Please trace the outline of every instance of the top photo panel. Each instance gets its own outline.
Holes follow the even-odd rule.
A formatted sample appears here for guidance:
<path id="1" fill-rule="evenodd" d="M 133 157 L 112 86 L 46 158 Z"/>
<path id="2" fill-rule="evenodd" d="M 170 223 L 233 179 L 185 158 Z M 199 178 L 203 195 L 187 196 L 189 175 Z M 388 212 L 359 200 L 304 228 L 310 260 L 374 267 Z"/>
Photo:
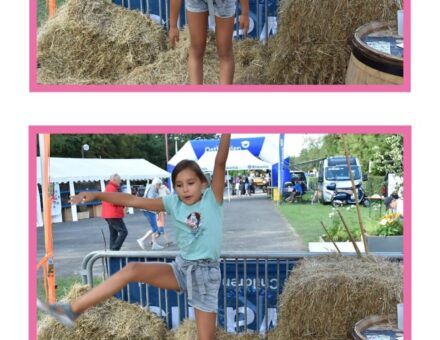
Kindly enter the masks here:
<path id="1" fill-rule="evenodd" d="M 86 92 L 91 91 L 110 92 L 410 92 L 410 2 L 401 0 L 30 0 L 30 92 Z"/>

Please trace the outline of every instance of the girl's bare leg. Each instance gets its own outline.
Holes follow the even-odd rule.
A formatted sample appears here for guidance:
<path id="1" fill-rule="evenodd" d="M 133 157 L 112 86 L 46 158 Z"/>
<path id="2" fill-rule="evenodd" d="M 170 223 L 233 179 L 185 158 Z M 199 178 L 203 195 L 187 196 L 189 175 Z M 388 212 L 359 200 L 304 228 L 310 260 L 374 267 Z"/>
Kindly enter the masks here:
<path id="1" fill-rule="evenodd" d="M 188 24 L 190 35 L 190 45 L 188 62 L 189 78 L 191 84 L 203 84 L 203 59 L 205 51 L 206 45 L 208 22 L 208 12 L 191 12 L 187 11 L 187 16 Z"/>
<path id="2" fill-rule="evenodd" d="M 72 311 L 76 313 L 81 313 L 90 307 L 97 304 L 110 297 L 127 285 L 130 282 L 142 282 L 162 289 L 179 290 L 179 287 L 172 268 L 169 264 L 157 263 L 143 263 L 130 262 L 126 266 L 96 287 L 79 298 L 71 304 Z"/>
<path id="3" fill-rule="evenodd" d="M 196 308 L 195 309 L 195 314 L 196 322 L 198 333 L 198 340 L 215 340 L 217 313 L 212 313 L 204 312 Z"/>
<path id="4" fill-rule="evenodd" d="M 233 52 L 233 45 L 232 40 L 234 24 L 234 17 L 225 18 L 215 17 L 216 23 L 216 39 L 217 51 L 220 63 L 220 84 L 232 84 L 234 75 L 235 67 Z"/>

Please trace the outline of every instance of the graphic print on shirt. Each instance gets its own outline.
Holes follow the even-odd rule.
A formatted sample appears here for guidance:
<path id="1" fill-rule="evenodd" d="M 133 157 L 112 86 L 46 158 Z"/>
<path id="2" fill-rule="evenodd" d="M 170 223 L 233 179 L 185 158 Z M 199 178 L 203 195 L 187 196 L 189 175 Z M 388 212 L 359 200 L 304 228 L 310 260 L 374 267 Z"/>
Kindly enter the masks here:
<path id="1" fill-rule="evenodd" d="M 198 212 L 193 212 L 188 215 L 186 220 L 186 224 L 191 230 L 194 235 L 198 234 L 199 230 L 200 232 L 201 222 L 201 214 Z"/>

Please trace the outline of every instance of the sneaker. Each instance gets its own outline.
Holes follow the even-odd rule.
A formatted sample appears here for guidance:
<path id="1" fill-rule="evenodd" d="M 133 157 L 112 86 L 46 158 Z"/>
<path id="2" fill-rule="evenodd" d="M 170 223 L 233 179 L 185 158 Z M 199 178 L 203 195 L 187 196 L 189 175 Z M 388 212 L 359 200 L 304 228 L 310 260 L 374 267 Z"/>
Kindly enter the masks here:
<path id="1" fill-rule="evenodd" d="M 76 313 L 71 310 L 71 306 L 68 304 L 47 304 L 37 299 L 37 308 L 48 314 L 67 327 L 71 327 L 75 325 L 75 320 L 79 317 L 80 313 Z"/>
<path id="2" fill-rule="evenodd" d="M 142 249 L 145 250 L 145 248 L 144 241 L 141 239 L 137 239 L 137 242 Z"/>
<path id="3" fill-rule="evenodd" d="M 154 242 L 152 246 L 152 250 L 156 250 L 163 249 L 164 247 L 155 242 Z"/>

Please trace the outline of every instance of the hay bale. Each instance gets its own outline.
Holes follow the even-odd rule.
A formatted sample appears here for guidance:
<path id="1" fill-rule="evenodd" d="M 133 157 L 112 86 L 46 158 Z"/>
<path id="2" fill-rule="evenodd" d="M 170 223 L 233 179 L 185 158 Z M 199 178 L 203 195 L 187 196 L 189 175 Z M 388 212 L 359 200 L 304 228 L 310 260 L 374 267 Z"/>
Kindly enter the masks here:
<path id="1" fill-rule="evenodd" d="M 195 320 L 190 320 L 186 319 L 175 331 L 171 332 L 174 337 L 171 337 L 167 340 L 192 340 L 197 339 L 197 328 Z M 260 339 L 259 334 L 250 333 L 246 333 L 234 334 L 225 332 L 223 329 L 218 328 L 216 332 L 216 340 L 255 340 Z"/>
<path id="2" fill-rule="evenodd" d="M 38 329 L 38 340 L 83 340 L 98 339 L 102 340 L 121 339 L 142 339 L 157 340 L 166 339 L 167 330 L 163 321 L 154 314 L 142 308 L 138 305 L 130 304 L 115 298 L 110 298 L 104 302 L 86 311 L 77 321 L 76 327 L 68 328 L 62 325 L 51 317 L 47 316 L 40 322 Z M 89 287 L 76 284 L 62 301 L 72 301 L 83 294 L 88 291 Z"/>
<path id="3" fill-rule="evenodd" d="M 139 67 L 126 76 L 121 78 L 117 83 L 124 84 L 150 84 L 154 85 L 159 84 L 167 85 L 178 84 L 189 84 L 188 68 L 187 64 L 190 45 L 190 39 L 189 30 L 186 26 L 180 33 L 180 39 L 175 48 L 166 51 L 159 54 L 157 58 L 153 63 Z M 219 63 L 216 49 L 214 33 L 210 32 L 208 34 L 206 49 L 204 59 L 204 84 L 219 84 Z"/>
<path id="4" fill-rule="evenodd" d="M 395 19 L 399 1 L 393 0 L 349 0 L 345 1 L 325 0 L 284 0 L 280 2 L 278 31 L 273 41 L 273 48 L 268 73 L 268 81 L 272 84 L 343 84 L 351 50 L 351 38 L 354 31 L 362 25 L 372 21 L 386 21 Z"/>
<path id="5" fill-rule="evenodd" d="M 246 39 L 244 40 L 234 41 L 235 72 L 234 77 L 234 84 L 267 84 L 267 76 L 265 70 L 269 61 L 270 55 L 270 47 L 264 45 L 257 40 L 253 39 Z"/>
<path id="6" fill-rule="evenodd" d="M 370 315 L 396 313 L 396 304 L 401 302 L 403 298 L 402 285 L 402 264 L 388 261 L 382 258 L 368 257 L 359 259 L 354 257 L 327 256 L 310 258 L 302 260 L 286 281 L 284 288 L 279 300 L 278 324 L 274 332 L 270 334 L 270 340 L 293 339 L 346 339 L 353 325 L 358 321 Z"/>
<path id="7" fill-rule="evenodd" d="M 166 35 L 162 27 L 139 12 L 124 9 L 123 7 L 108 3 L 104 0 L 70 0 L 62 6 L 54 17 L 48 20 L 39 32 L 38 41 L 39 82 L 49 84 L 95 84 L 112 83 L 138 66 L 152 63 L 157 57 L 158 53 L 166 48 Z"/>

